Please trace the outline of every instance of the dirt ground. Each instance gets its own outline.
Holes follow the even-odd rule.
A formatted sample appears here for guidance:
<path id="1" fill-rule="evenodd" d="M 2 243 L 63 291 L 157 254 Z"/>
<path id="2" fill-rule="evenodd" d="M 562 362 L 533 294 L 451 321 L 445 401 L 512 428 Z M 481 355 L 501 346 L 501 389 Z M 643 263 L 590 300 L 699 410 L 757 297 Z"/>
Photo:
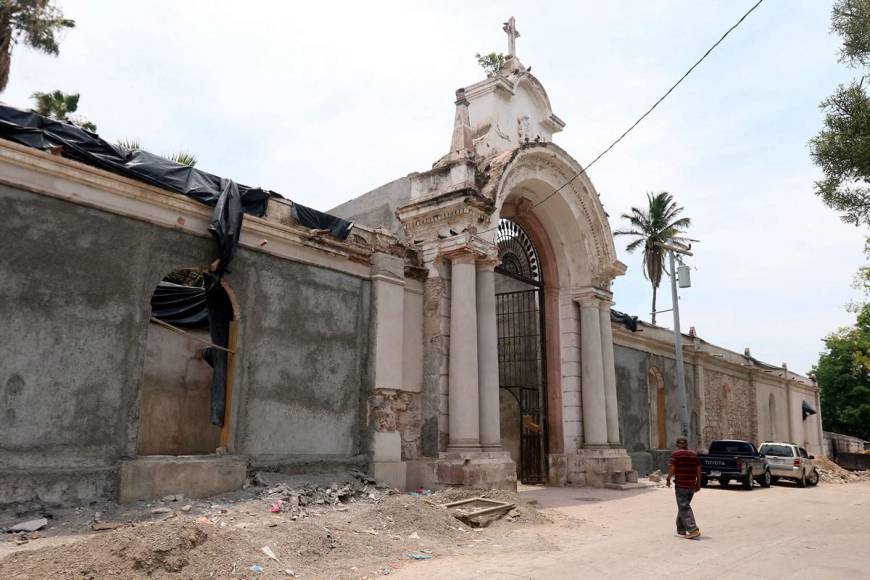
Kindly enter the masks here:
<path id="1" fill-rule="evenodd" d="M 559 514 L 547 517 L 516 494 L 502 491 L 456 490 L 423 495 L 411 495 L 369 486 L 352 497 L 341 497 L 341 484 L 333 491 L 310 493 L 304 506 L 295 490 L 279 486 L 270 489 L 253 487 L 242 492 L 199 501 L 168 497 L 164 501 L 129 505 L 104 504 L 69 510 L 53 510 L 47 527 L 32 534 L 9 534 L 0 545 L 0 579 L 74 578 L 79 579 L 120 578 L 372 578 L 388 575 L 403 567 L 413 567 L 425 560 L 493 550 L 526 549 L 511 538 L 518 529 L 558 526 L 558 522 L 571 520 Z M 486 527 L 472 528 L 437 505 L 478 495 L 518 504 L 506 517 L 492 520 Z M 42 515 L 1 514 L 0 526 Z M 121 525 L 113 530 L 94 531 L 95 515 L 104 527 Z"/>
<path id="2" fill-rule="evenodd" d="M 702 491 L 693 502 L 703 535 L 699 542 L 678 538 L 673 531 L 674 503 L 672 491 L 658 486 L 629 492 L 584 488 L 522 487 L 519 494 L 498 491 L 485 494 L 494 499 L 516 503 L 517 510 L 483 528 L 471 528 L 436 505 L 476 495 L 481 491 L 457 490 L 420 495 L 403 494 L 367 485 L 344 497 L 341 485 L 296 499 L 295 489 L 253 487 L 237 493 L 201 501 L 167 497 L 165 501 L 121 506 L 106 504 L 52 512 L 48 527 L 31 535 L 9 534 L 0 543 L 0 579 L 87 578 L 373 578 L 388 575 L 401 578 L 652 578 L 681 573 L 694 578 L 787 578 L 810 575 L 820 578 L 868 578 L 870 570 L 866 547 L 870 537 L 870 482 L 800 489 L 787 483 L 749 492 L 714 485 Z M 32 517 L 0 513 L 0 526 Z M 94 516 L 105 524 L 123 524 L 114 530 L 93 531 Z"/>

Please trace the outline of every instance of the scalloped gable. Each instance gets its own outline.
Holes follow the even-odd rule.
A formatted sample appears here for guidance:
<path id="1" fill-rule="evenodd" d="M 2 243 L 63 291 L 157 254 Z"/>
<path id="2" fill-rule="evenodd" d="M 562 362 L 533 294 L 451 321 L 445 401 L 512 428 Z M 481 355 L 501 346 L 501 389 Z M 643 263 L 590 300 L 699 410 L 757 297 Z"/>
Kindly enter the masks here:
<path id="1" fill-rule="evenodd" d="M 551 142 L 554 133 L 561 131 L 566 124 L 553 113 L 549 98 L 541 82 L 526 69 L 516 57 L 508 58 L 499 73 L 465 88 L 465 94 L 469 103 L 469 110 L 475 153 L 484 158 L 512 149 L 526 142 Z"/>

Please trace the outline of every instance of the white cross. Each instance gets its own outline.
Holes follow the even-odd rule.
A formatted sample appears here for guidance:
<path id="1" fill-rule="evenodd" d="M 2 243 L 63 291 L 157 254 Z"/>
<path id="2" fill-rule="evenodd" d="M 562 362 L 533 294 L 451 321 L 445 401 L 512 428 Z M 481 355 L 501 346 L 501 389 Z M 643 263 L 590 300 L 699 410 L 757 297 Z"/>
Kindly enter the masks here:
<path id="1" fill-rule="evenodd" d="M 510 56 L 515 57 L 516 55 L 516 40 L 520 35 L 519 31 L 516 29 L 515 18 L 511 17 L 507 22 L 503 24 L 503 31 L 507 33 L 509 41 L 508 44 L 508 52 Z"/>

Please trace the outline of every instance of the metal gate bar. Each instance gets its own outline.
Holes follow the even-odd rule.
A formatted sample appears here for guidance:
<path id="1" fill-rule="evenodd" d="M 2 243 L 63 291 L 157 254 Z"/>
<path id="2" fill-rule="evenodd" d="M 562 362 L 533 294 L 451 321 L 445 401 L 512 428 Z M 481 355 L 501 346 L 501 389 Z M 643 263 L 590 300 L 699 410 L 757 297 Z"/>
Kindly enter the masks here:
<path id="1" fill-rule="evenodd" d="M 516 398 L 520 407 L 520 480 L 524 483 L 544 483 L 546 479 L 545 461 L 546 457 L 546 415 L 545 368 L 543 324 L 543 293 L 541 288 L 496 294 L 496 306 L 500 387 L 509 390 Z"/>

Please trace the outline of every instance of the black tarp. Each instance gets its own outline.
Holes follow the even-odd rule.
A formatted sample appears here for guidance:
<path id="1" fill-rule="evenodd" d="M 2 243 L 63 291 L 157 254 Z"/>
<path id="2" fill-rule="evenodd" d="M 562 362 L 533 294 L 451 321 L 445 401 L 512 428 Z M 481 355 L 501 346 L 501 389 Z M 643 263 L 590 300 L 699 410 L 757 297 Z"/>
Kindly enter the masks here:
<path id="1" fill-rule="evenodd" d="M 181 285 L 163 281 L 159 283 L 151 299 L 152 316 L 177 327 L 186 328 L 208 328 L 209 322 L 205 288 Z"/>
<path id="2" fill-rule="evenodd" d="M 804 421 L 808 416 L 816 414 L 817 411 L 810 406 L 810 404 L 805 400 L 803 400 L 801 405 L 802 415 Z"/>
<path id="3" fill-rule="evenodd" d="M 232 259 L 239 237 L 243 213 L 259 216 L 265 215 L 269 197 L 278 195 L 267 190 L 240 185 L 232 181 L 142 150 L 131 151 L 111 144 L 94 134 L 68 123 L 55 120 L 34 113 L 0 105 L 0 137 L 27 146 L 44 150 L 59 149 L 62 156 L 184 195 L 214 208 L 213 216 L 208 228 L 218 243 L 219 270 L 223 271 Z"/>
<path id="4" fill-rule="evenodd" d="M 294 202 L 292 209 L 292 215 L 303 226 L 314 229 L 328 230 L 332 236 L 342 240 L 347 238 L 353 226 L 353 222 L 300 205 Z"/>
<path id="5" fill-rule="evenodd" d="M 171 325 L 182 328 L 208 329 L 211 342 L 225 349 L 229 346 L 230 323 L 234 318 L 232 303 L 216 276 L 205 275 L 205 287 L 186 286 L 167 282 L 160 282 L 151 298 L 152 316 Z M 213 369 L 211 392 L 210 420 L 213 425 L 222 426 L 224 418 L 228 361 L 228 351 L 207 346 L 203 351 L 203 358 Z"/>
<path id="6" fill-rule="evenodd" d="M 633 333 L 638 331 L 638 316 L 631 316 L 625 313 L 611 309 L 610 312 L 610 317 L 611 321 L 622 325 Z"/>

